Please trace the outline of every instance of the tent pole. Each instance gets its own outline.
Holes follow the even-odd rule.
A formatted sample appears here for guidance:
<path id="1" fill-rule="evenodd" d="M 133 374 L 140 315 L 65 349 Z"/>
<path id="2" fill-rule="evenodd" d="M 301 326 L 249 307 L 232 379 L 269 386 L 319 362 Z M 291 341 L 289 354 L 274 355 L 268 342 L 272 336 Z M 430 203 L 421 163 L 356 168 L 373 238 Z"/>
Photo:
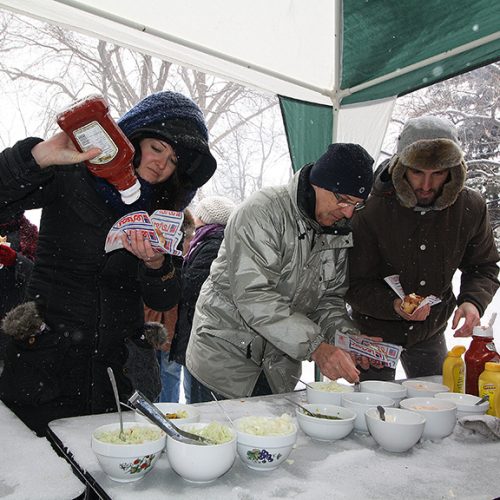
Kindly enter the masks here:
<path id="1" fill-rule="evenodd" d="M 342 0 L 335 0 L 334 19 L 335 30 L 334 43 L 334 56 L 335 60 L 334 77 L 334 88 L 331 95 L 332 103 L 332 143 L 336 142 L 338 134 L 338 122 L 340 107 L 340 101 L 339 96 L 342 74 L 342 55 L 343 33 L 343 17 Z"/>

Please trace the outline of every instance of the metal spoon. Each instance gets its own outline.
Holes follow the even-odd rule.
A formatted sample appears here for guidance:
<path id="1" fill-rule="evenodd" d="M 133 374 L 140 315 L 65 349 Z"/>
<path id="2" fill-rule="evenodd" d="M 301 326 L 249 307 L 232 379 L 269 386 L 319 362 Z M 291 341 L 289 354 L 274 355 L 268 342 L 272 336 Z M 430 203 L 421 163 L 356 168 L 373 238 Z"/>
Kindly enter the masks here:
<path id="1" fill-rule="evenodd" d="M 377 407 L 378 413 L 379 411 L 380 419 L 383 421 L 385 421 L 385 410 L 382 406 L 378 405 Z"/>
<path id="2" fill-rule="evenodd" d="M 311 385 L 303 381 L 299 378 L 292 375 L 291 376 L 292 378 L 300 382 L 306 386 L 312 389 L 313 389 L 315 388 Z"/>
<path id="3" fill-rule="evenodd" d="M 229 422 L 234 426 L 234 424 L 232 420 L 227 413 L 215 395 L 211 390 L 210 392 L 214 400 L 221 411 Z"/>
<path id="4" fill-rule="evenodd" d="M 317 418 L 332 419 L 337 418 L 330 415 L 321 414 L 321 413 L 312 412 L 300 404 L 290 399 L 285 397 L 286 400 L 302 409 L 303 412 L 307 415 Z"/>
<path id="5" fill-rule="evenodd" d="M 129 399 L 128 402 L 133 408 L 138 410 L 152 422 L 158 426 L 168 434 L 172 438 L 185 443 L 200 445 L 205 445 L 216 444 L 211 440 L 193 433 L 185 431 L 179 428 L 163 415 L 161 411 L 150 401 L 146 397 L 136 390 Z"/>
<path id="6" fill-rule="evenodd" d="M 123 420 L 121 408 L 117 386 L 113 371 L 111 367 L 107 367 L 107 371 L 112 387 L 119 416 L 120 430 L 119 437 L 121 441 L 126 441 L 125 435 L 123 431 Z"/>
<path id="7" fill-rule="evenodd" d="M 484 395 L 483 397 L 474 404 L 476 406 L 481 404 L 487 401 L 489 401 L 489 395 Z"/>
<path id="8" fill-rule="evenodd" d="M 360 382 L 358 381 L 354 383 L 354 392 L 360 392 L 361 388 L 360 390 Z"/>

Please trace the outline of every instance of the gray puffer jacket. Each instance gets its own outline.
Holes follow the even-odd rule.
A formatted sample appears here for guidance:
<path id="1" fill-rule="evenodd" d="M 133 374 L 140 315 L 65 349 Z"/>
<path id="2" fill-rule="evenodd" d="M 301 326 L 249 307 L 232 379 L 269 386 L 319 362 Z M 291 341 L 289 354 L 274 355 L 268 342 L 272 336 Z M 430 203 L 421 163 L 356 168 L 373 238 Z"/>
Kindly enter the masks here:
<path id="1" fill-rule="evenodd" d="M 291 179 L 289 185 L 264 189 L 252 195 L 232 215 L 226 228 L 224 240 L 217 258 L 212 265 L 210 276 L 203 285 L 197 305 L 186 360 L 187 367 L 194 376 L 209 388 L 230 398 L 250 396 L 262 369 L 274 393 L 292 391 L 297 382 L 291 376 L 300 376 L 302 363 L 324 341 L 333 343 L 335 331 L 351 329 L 352 325 L 346 311 L 344 298 L 347 288 L 347 249 L 352 246 L 352 236 L 349 230 L 325 229 L 307 215 L 297 204 L 298 191 L 302 182 L 309 183 L 307 165 Z"/>

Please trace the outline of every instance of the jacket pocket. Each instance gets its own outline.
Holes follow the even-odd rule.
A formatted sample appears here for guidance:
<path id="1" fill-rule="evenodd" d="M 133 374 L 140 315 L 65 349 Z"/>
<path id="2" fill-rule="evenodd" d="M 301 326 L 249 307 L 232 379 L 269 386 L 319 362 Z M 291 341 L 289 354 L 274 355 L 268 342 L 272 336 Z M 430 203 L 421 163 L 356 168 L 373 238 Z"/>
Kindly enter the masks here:
<path id="1" fill-rule="evenodd" d="M 21 405 L 30 405 L 35 406 L 49 402 L 59 397 L 61 393 L 58 372 L 64 358 L 64 349 L 61 349 L 61 336 L 50 332 L 46 332 L 40 335 L 23 340 L 11 340 L 7 348 L 4 370 L 0 378 L 0 394 L 2 399 Z"/>

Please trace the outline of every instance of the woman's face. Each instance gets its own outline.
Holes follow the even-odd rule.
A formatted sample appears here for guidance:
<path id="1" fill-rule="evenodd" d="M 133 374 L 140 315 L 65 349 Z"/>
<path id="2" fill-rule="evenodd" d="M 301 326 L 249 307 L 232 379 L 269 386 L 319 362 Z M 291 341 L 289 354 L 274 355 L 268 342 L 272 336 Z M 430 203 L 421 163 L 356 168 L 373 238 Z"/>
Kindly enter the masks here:
<path id="1" fill-rule="evenodd" d="M 141 160 L 137 170 L 138 175 L 144 180 L 152 184 L 158 184 L 166 181 L 173 173 L 177 167 L 177 157 L 173 148 L 166 142 L 158 139 L 150 138 L 146 138 L 140 141 L 141 155 Z"/>

